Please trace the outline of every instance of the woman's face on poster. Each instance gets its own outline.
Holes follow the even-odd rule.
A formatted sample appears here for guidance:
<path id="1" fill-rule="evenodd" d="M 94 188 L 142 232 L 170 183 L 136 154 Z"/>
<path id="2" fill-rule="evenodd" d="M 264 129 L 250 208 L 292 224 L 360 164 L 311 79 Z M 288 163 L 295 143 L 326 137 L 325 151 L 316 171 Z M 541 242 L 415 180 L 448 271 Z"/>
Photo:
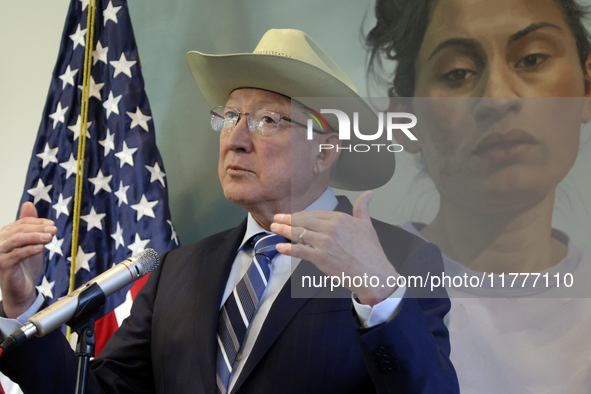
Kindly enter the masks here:
<path id="1" fill-rule="evenodd" d="M 590 78 L 582 69 L 574 36 L 560 7 L 552 0 L 439 0 L 434 3 L 429 23 L 415 66 L 416 75 L 413 109 L 421 121 L 415 130 L 419 141 L 407 145 L 407 150 L 422 152 L 427 169 L 443 197 L 471 209 L 502 212 L 515 210 L 549 194 L 571 169 L 578 152 L 581 124 L 589 121 L 591 114 L 587 97 L 591 89 Z"/>

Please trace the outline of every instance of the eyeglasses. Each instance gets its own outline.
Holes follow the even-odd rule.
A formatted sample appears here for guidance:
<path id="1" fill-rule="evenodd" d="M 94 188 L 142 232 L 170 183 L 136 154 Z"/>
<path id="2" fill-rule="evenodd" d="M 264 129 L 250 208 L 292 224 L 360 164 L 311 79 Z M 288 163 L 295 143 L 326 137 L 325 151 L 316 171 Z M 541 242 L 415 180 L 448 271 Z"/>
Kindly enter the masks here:
<path id="1" fill-rule="evenodd" d="M 246 115 L 248 128 L 251 133 L 257 133 L 263 136 L 271 136 L 277 133 L 280 121 L 285 120 L 303 127 L 307 127 L 306 125 L 286 117 L 276 112 L 263 109 L 256 109 L 248 112 L 244 112 L 232 107 L 221 106 L 214 108 L 210 111 L 211 117 L 211 126 L 213 130 L 221 132 L 222 131 L 231 132 L 239 121 L 241 115 Z"/>

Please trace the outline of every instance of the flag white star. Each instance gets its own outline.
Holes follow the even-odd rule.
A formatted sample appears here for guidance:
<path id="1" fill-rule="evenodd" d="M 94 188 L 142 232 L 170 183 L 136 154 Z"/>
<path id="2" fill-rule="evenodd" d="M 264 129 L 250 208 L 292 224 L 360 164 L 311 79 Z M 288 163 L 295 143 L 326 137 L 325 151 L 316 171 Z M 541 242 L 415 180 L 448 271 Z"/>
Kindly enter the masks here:
<path id="1" fill-rule="evenodd" d="M 62 194 L 61 192 L 58 198 L 58 202 L 51 207 L 56 211 L 56 218 L 59 219 L 59 218 L 62 213 L 67 215 L 65 216 L 69 216 L 69 212 L 68 207 L 70 201 L 72 197 L 67 197 L 69 198 L 64 199 Z"/>
<path id="2" fill-rule="evenodd" d="M 99 191 L 103 189 L 109 193 L 113 192 L 112 191 L 111 186 L 110 188 L 109 183 L 112 177 L 112 175 L 106 176 L 103 175 L 102 170 L 99 169 L 97 176 L 94 178 L 88 178 L 89 181 L 94 184 L 95 188 L 94 191 L 94 195 L 98 194 Z"/>
<path id="3" fill-rule="evenodd" d="M 145 167 L 147 168 L 151 175 L 150 182 L 151 183 L 155 181 L 160 181 L 160 182 L 164 188 L 165 187 L 164 176 L 165 178 L 166 174 L 160 170 L 159 163 L 158 165 L 157 161 L 153 167 L 146 165 Z"/>
<path id="4" fill-rule="evenodd" d="M 104 85 L 104 83 L 95 83 L 95 81 L 93 77 L 91 75 L 90 79 L 89 92 L 89 98 L 95 97 L 100 100 L 102 101 L 102 97 L 100 91 Z M 83 85 L 79 85 L 78 88 L 83 91 Z"/>
<path id="5" fill-rule="evenodd" d="M 102 230 L 102 219 L 107 215 L 105 214 L 97 214 L 94 207 L 92 207 L 90 212 L 88 215 L 80 216 L 81 219 L 87 222 L 87 232 L 88 232 L 94 228 L 99 228 L 97 229 Z"/>
<path id="6" fill-rule="evenodd" d="M 107 128 L 107 135 L 105 139 L 99 142 L 104 148 L 104 155 L 105 157 L 109 154 L 111 150 L 115 150 L 114 139 L 114 134 L 109 133 L 111 132 Z"/>
<path id="7" fill-rule="evenodd" d="M 119 114 L 118 104 L 122 97 L 122 95 L 120 95 L 116 97 L 113 96 L 112 90 L 109 94 L 108 99 L 103 103 L 103 107 L 104 107 L 107 113 L 107 119 L 110 117 L 111 113 Z"/>
<path id="8" fill-rule="evenodd" d="M 45 248 L 49 250 L 49 257 L 51 260 L 56 253 L 62 256 L 63 256 L 62 247 L 62 245 L 64 241 L 64 239 L 58 239 L 57 236 L 54 236 L 51 241 L 51 242 L 45 245 Z"/>
<path id="9" fill-rule="evenodd" d="M 128 61 L 126 58 L 125 53 L 122 53 L 120 59 L 117 61 L 110 61 L 110 64 L 115 68 L 113 78 L 117 77 L 120 73 L 124 73 L 126 75 L 131 78 L 132 77 L 131 68 L 138 61 Z"/>
<path id="10" fill-rule="evenodd" d="M 122 181 L 120 181 L 119 188 L 119 190 L 114 193 L 118 200 L 118 206 L 120 207 L 122 203 L 128 204 L 127 193 L 127 192 L 130 187 L 128 184 L 128 186 L 124 186 Z"/>
<path id="11" fill-rule="evenodd" d="M 171 240 L 174 240 L 177 246 L 178 244 L 179 246 L 178 238 L 173 225 L 171 221 L 169 220 L 167 220 L 167 222 L 170 226 L 171 228 Z"/>
<path id="12" fill-rule="evenodd" d="M 52 290 L 55 284 L 55 281 L 50 282 L 48 281 L 46 276 L 44 276 L 41 285 L 36 287 L 39 291 L 41 293 L 47 297 L 53 298 L 53 294 Z"/>
<path id="13" fill-rule="evenodd" d="M 82 11 L 84 11 L 88 5 L 89 4 L 89 0 L 79 0 L 82 4 Z"/>
<path id="14" fill-rule="evenodd" d="M 93 58 L 93 67 L 98 61 L 102 61 L 103 63 L 107 64 L 107 61 L 108 47 L 103 48 L 101 43 L 100 40 L 97 42 L 96 49 L 92 52 Z"/>
<path id="15" fill-rule="evenodd" d="M 66 89 L 64 88 L 69 84 L 73 86 L 74 86 L 74 76 L 78 73 L 78 69 L 72 70 L 71 69 L 69 64 L 66 69 L 64 73 L 58 77 L 62 80 L 63 87 L 62 85 L 62 89 Z"/>
<path id="16" fill-rule="evenodd" d="M 40 178 L 36 187 L 31 189 L 29 189 L 26 191 L 34 197 L 34 204 L 36 204 L 41 200 L 47 201 L 48 203 L 52 202 L 50 197 L 48 193 L 54 185 L 47 185 L 46 187 L 44 183 Z"/>
<path id="17" fill-rule="evenodd" d="M 42 168 L 45 168 L 50 162 L 53 163 L 58 163 L 57 156 L 59 148 L 57 147 L 50 149 L 48 144 L 47 142 L 44 148 L 44 152 L 35 155 L 41 159 L 42 159 Z"/>
<path id="18" fill-rule="evenodd" d="M 76 49 L 78 45 L 80 45 L 85 48 L 85 36 L 87 29 L 85 29 L 81 30 L 81 26 L 79 23 L 78 25 L 75 33 L 69 36 L 70 38 L 73 42 L 74 48 L 73 46 L 74 51 Z"/>
<path id="19" fill-rule="evenodd" d="M 128 147 L 125 141 L 124 140 L 123 145 L 123 146 L 121 151 L 115 154 L 116 157 L 120 159 L 120 168 L 121 168 L 125 165 L 123 164 L 128 164 L 133 167 L 134 166 L 133 155 L 138 149 L 139 148 L 128 148 Z"/>
<path id="20" fill-rule="evenodd" d="M 146 131 L 149 131 L 149 128 L 147 122 L 153 118 L 151 117 L 143 114 L 139 107 L 137 107 L 136 113 L 130 112 L 126 112 L 127 114 L 132 120 L 130 127 L 130 130 L 139 125 L 142 128 Z"/>
<path id="21" fill-rule="evenodd" d="M 75 273 L 77 273 L 80 269 L 84 269 L 90 272 L 90 270 L 89 261 L 94 257 L 96 253 L 93 252 L 89 253 L 85 253 L 80 245 L 79 247 L 78 245 L 78 249 L 76 257 L 75 268 Z M 67 258 L 71 263 L 72 259 L 73 258 L 69 257 Z"/>
<path id="22" fill-rule="evenodd" d="M 115 250 L 116 250 L 121 246 L 125 246 L 123 236 L 123 231 L 119 223 L 117 223 L 117 228 L 115 232 L 116 233 L 111 234 L 111 237 L 114 239 L 115 243 Z"/>
<path id="23" fill-rule="evenodd" d="M 58 102 L 57 107 L 55 112 L 49 115 L 50 118 L 53 119 L 53 128 L 54 130 L 58 122 L 64 123 L 65 121 L 65 116 L 64 116 L 67 111 L 69 107 L 62 108 L 61 103 L 62 102 Z"/>
<path id="24" fill-rule="evenodd" d="M 73 136 L 74 141 L 78 139 L 80 135 L 81 121 L 81 117 L 79 114 L 77 118 L 76 124 L 68 126 L 66 127 L 75 134 Z M 87 125 L 86 138 L 90 138 L 89 128 L 91 127 L 92 123 L 93 122 L 87 122 Z"/>
<path id="25" fill-rule="evenodd" d="M 116 15 L 119 10 L 120 10 L 121 6 L 113 7 L 112 2 L 113 1 L 110 1 L 107 7 L 103 12 L 104 23 L 105 27 L 107 23 L 110 20 L 116 23 L 118 23 L 117 15 Z"/>
<path id="26" fill-rule="evenodd" d="M 77 161 L 74 157 L 72 153 L 71 152 L 69 160 L 66 162 L 59 163 L 59 166 L 65 169 L 66 171 L 66 179 L 67 179 L 72 175 L 76 173 L 77 165 Z"/>
<path id="27" fill-rule="evenodd" d="M 137 211 L 137 221 L 139 221 L 143 216 L 147 216 L 155 218 L 155 213 L 154 215 L 153 207 L 158 204 L 158 200 L 148 201 L 144 194 L 141 198 L 140 202 L 137 204 L 131 205 L 131 208 Z"/>
<path id="28" fill-rule="evenodd" d="M 144 250 L 147 245 L 150 241 L 150 239 L 148 239 L 142 240 L 137 232 L 135 235 L 135 242 L 126 247 L 132 251 L 132 255 L 135 255 L 140 252 Z"/>

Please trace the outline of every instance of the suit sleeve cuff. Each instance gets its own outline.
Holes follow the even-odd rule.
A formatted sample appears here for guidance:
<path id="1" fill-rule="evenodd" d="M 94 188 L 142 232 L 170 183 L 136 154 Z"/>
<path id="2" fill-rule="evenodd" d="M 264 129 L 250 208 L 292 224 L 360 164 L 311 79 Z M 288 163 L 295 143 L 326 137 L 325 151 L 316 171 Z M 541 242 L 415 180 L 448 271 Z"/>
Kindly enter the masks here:
<path id="1" fill-rule="evenodd" d="M 398 307 L 406 291 L 406 287 L 398 287 L 394 293 L 388 298 L 377 304 L 372 307 L 368 305 L 361 304 L 356 298 L 354 293 L 352 293 L 352 299 L 354 308 L 360 323 L 365 328 L 370 328 L 389 321 L 395 317 L 398 312 Z"/>
<path id="2" fill-rule="evenodd" d="M 40 291 L 36 299 L 29 309 L 15 319 L 0 317 L 0 332 L 4 337 L 8 336 L 18 329 L 22 327 L 26 323 L 29 318 L 39 311 L 45 300 L 43 295 Z"/>

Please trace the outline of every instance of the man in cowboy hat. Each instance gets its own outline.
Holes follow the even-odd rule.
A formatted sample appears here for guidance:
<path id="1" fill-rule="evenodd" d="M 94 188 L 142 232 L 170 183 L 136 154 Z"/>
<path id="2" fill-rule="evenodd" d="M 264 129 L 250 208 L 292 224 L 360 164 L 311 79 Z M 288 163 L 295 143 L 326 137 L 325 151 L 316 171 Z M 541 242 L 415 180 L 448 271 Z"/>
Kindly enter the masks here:
<path id="1" fill-rule="evenodd" d="M 220 133 L 219 175 L 226 198 L 247 209 L 248 217 L 237 227 L 161 256 L 161 263 L 136 298 L 130 315 L 91 366 L 88 392 L 137 393 L 374 393 L 437 393 L 458 392 L 456 375 L 449 361 L 449 341 L 443 318 L 450 306 L 447 298 L 416 299 L 402 296 L 412 289 L 349 283 L 346 298 L 333 298 L 329 288 L 299 289 L 305 295 L 293 298 L 292 291 L 299 286 L 296 276 L 376 276 L 381 283 L 430 262 L 441 263 L 438 249 L 399 229 L 371 219 L 368 213 L 370 193 L 362 194 L 353 207 L 346 199 L 337 199 L 328 184 L 352 190 L 380 187 L 393 175 L 394 156 L 387 152 L 362 156 L 339 149 L 319 149 L 320 144 L 339 146 L 335 123 L 326 130 L 316 130 L 312 139 L 307 139 L 308 97 L 358 97 L 351 81 L 314 41 L 298 30 L 272 30 L 266 33 L 253 54 L 209 55 L 191 51 L 187 56 L 189 67 L 204 96 L 212 106 L 211 127 Z M 0 358 L 1 369 L 31 392 L 62 393 L 73 390 L 76 359 L 61 334 L 56 332 L 31 340 Z M 30 305 L 16 307 L 10 300 L 20 291 L 19 299 L 34 299 L 29 286 L 14 284 L 3 301 L 9 318 L 21 316 Z M 359 100 L 360 112 L 372 110 Z M 32 371 L 39 379 L 27 379 Z"/>

